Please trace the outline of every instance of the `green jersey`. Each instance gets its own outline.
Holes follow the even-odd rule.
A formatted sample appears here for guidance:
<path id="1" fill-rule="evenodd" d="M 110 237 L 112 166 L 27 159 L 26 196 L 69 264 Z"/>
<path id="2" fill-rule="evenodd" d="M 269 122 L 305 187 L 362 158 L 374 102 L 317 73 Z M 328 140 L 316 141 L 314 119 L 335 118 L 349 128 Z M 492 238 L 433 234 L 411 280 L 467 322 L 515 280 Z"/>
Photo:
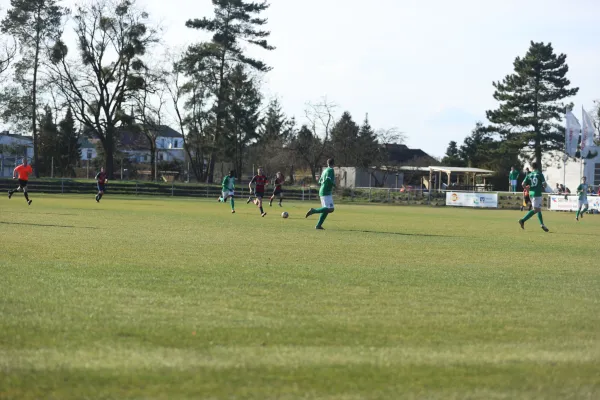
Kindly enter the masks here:
<path id="1" fill-rule="evenodd" d="M 334 172 L 333 168 L 327 167 L 323 172 L 319 180 L 320 187 L 319 196 L 328 196 L 332 195 L 332 191 L 335 184 L 335 179 Z"/>
<path id="2" fill-rule="evenodd" d="M 512 181 L 518 180 L 519 176 L 519 171 L 515 170 L 514 170 L 509 173 L 509 180 Z"/>
<path id="3" fill-rule="evenodd" d="M 235 181 L 235 177 L 225 176 L 222 182 L 222 191 L 225 192 L 230 191 L 234 191 Z"/>
<path id="4" fill-rule="evenodd" d="M 586 183 L 584 184 L 580 184 L 577 188 L 577 194 L 579 195 L 579 199 L 580 201 L 587 200 L 587 193 L 589 185 Z"/>
<path id="5" fill-rule="evenodd" d="M 524 186 L 530 185 L 530 197 L 541 197 L 544 190 L 545 179 L 542 173 L 536 170 L 530 173 L 525 179 L 523 183 L 523 187 Z"/>

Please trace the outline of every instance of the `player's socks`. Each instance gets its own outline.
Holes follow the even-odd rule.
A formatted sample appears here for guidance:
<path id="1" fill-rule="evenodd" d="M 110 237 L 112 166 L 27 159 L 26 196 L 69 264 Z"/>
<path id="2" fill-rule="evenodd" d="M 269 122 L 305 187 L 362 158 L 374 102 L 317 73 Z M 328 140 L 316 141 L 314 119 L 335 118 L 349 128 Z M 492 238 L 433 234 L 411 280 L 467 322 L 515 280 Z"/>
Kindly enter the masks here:
<path id="1" fill-rule="evenodd" d="M 280 200 L 279 203 L 278 203 L 281 208 L 282 206 L 282 200 Z"/>
<path id="2" fill-rule="evenodd" d="M 24 192 L 24 196 L 27 202 L 29 202 L 29 200 L 28 193 L 26 192 Z"/>
<path id="3" fill-rule="evenodd" d="M 234 199 L 233 197 L 230 197 L 230 203 L 232 211 L 234 211 L 235 208 L 234 203 L 235 205 Z"/>
<path id="4" fill-rule="evenodd" d="M 535 211 L 534 210 L 530 210 L 522 219 L 523 222 L 525 222 L 535 215 Z"/>
<path id="5" fill-rule="evenodd" d="M 261 214 L 264 214 L 264 211 L 262 206 L 259 207 Z"/>
<path id="6" fill-rule="evenodd" d="M 314 212 L 316 214 L 322 214 L 327 213 L 329 209 L 326 207 L 320 207 L 322 208 L 315 209 Z"/>
<path id="7" fill-rule="evenodd" d="M 580 209 L 578 209 L 576 213 L 576 220 L 578 220 L 580 215 Z"/>
<path id="8" fill-rule="evenodd" d="M 13 196 L 11 195 L 15 192 L 13 190 L 9 190 L 8 193 L 8 197 L 9 199 Z"/>
<path id="9" fill-rule="evenodd" d="M 541 211 L 537 213 L 538 217 L 538 219 L 541 225 L 544 226 L 543 218 L 542 213 Z"/>
<path id="10" fill-rule="evenodd" d="M 103 194 L 101 193 L 99 194 L 98 195 L 98 201 L 100 201 L 103 196 Z"/>
<path id="11" fill-rule="evenodd" d="M 317 228 L 321 227 L 328 215 L 328 212 L 322 212 L 320 216 L 317 224 Z"/>
<path id="12" fill-rule="evenodd" d="M 246 203 L 248 204 L 252 201 L 252 197 L 249 197 Z"/>

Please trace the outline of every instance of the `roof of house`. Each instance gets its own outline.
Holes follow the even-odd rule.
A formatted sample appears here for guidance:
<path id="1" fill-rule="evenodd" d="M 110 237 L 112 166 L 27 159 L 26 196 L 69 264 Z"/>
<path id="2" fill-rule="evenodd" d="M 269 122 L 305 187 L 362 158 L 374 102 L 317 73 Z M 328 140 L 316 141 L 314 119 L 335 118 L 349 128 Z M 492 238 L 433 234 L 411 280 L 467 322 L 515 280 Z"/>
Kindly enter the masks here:
<path id="1" fill-rule="evenodd" d="M 435 166 L 429 166 L 429 170 L 433 172 L 438 172 L 438 171 L 446 173 L 463 173 L 467 174 L 471 173 L 476 174 L 494 174 L 495 172 L 491 170 L 482 169 L 478 168 L 456 167 Z"/>
<path id="2" fill-rule="evenodd" d="M 17 134 L 12 134 L 8 132 L 10 131 L 2 131 L 1 133 L 0 131 L 0 136 L 3 136 L 18 139 L 22 140 L 31 141 L 32 143 L 33 139 L 32 136 L 21 135 Z"/>
<path id="3" fill-rule="evenodd" d="M 391 163 L 402 163 L 412 161 L 419 159 L 434 160 L 434 158 L 430 156 L 426 153 L 420 149 L 411 149 L 406 146 L 402 144 L 382 144 L 383 148 L 388 151 L 388 161 Z"/>
<path id="4" fill-rule="evenodd" d="M 91 148 L 95 148 L 96 147 L 94 143 L 91 142 L 88 138 L 84 136 L 80 136 L 79 140 L 80 148 L 85 149 Z"/>
<path id="5" fill-rule="evenodd" d="M 142 131 L 142 125 L 132 125 L 130 126 L 122 126 L 117 129 L 118 135 L 118 144 L 121 149 L 128 150 L 147 150 L 150 148 L 148 139 Z M 166 125 L 160 125 L 152 130 L 156 137 L 179 138 L 183 138 L 183 135 Z"/>

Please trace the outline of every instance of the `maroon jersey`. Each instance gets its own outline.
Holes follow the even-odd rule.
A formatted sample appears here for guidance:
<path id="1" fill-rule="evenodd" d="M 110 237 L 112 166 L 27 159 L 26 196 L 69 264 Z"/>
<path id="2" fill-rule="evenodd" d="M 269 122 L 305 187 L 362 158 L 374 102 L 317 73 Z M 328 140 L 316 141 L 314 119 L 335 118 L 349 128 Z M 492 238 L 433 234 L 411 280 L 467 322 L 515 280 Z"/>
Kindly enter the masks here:
<path id="1" fill-rule="evenodd" d="M 104 185 L 106 181 L 107 175 L 105 172 L 99 172 L 96 177 L 98 184 L 103 185 Z"/>
<path id="2" fill-rule="evenodd" d="M 285 179 L 284 178 L 278 179 L 280 178 L 276 178 L 274 184 L 275 182 L 275 186 L 274 190 L 279 191 L 283 190 L 282 189 L 282 185 L 285 181 Z"/>
<path id="3" fill-rule="evenodd" d="M 254 183 L 255 185 L 255 192 L 260 193 L 264 193 L 266 184 L 268 183 L 268 178 L 264 175 L 257 175 L 252 178 L 251 183 L 251 184 Z"/>

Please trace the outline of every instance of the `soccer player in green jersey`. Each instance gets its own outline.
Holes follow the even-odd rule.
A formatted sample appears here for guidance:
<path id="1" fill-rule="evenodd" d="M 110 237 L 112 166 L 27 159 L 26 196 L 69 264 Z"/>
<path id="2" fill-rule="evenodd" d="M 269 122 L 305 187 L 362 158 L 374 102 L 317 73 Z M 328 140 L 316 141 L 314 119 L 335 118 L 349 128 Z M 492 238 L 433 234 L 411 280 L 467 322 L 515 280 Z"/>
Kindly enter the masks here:
<path id="1" fill-rule="evenodd" d="M 518 221 L 522 229 L 526 229 L 524 227 L 525 222 L 530 219 L 533 215 L 537 214 L 541 227 L 546 233 L 550 230 L 544 225 L 541 208 L 542 208 L 542 194 L 546 185 L 545 179 L 543 175 L 539 170 L 536 162 L 532 163 L 533 172 L 527 175 L 523 183 L 523 187 L 530 186 L 530 196 L 532 200 L 533 209 L 528 212 L 523 218 Z"/>
<path id="2" fill-rule="evenodd" d="M 517 183 L 519 176 L 519 171 L 517 170 L 513 167 L 512 166 L 509 175 L 509 179 L 510 191 L 514 193 L 516 193 L 517 189 Z"/>
<path id="3" fill-rule="evenodd" d="M 587 194 L 589 185 L 586 182 L 586 176 L 582 177 L 582 182 L 577 188 L 577 193 L 579 197 L 577 213 L 576 214 L 576 220 L 579 221 L 579 218 L 583 218 L 583 216 L 588 209 L 588 205 Z"/>
<path id="4" fill-rule="evenodd" d="M 229 198 L 231 207 L 232 213 L 235 213 L 234 191 L 235 183 L 235 171 L 231 170 L 227 176 L 225 176 L 222 182 L 222 196 L 218 198 L 218 202 L 226 202 Z"/>
<path id="5" fill-rule="evenodd" d="M 317 209 L 311 208 L 305 215 L 306 218 L 314 214 L 321 214 L 316 227 L 317 230 L 324 230 L 322 226 L 329 213 L 334 213 L 334 205 L 332 195 L 333 188 L 335 185 L 335 177 L 333 168 L 334 166 L 334 159 L 332 158 L 327 160 L 327 167 L 323 172 L 319 180 L 320 186 L 319 196 L 320 196 L 322 207 Z"/>

